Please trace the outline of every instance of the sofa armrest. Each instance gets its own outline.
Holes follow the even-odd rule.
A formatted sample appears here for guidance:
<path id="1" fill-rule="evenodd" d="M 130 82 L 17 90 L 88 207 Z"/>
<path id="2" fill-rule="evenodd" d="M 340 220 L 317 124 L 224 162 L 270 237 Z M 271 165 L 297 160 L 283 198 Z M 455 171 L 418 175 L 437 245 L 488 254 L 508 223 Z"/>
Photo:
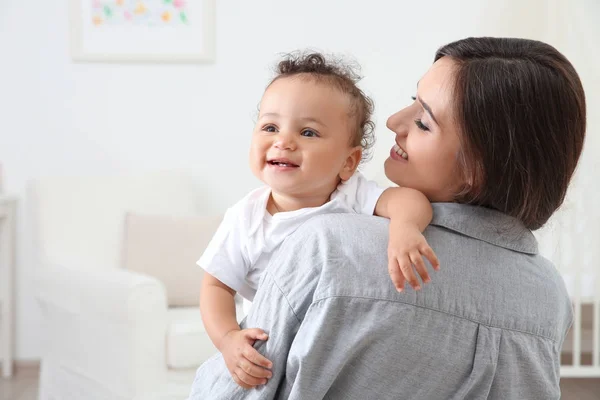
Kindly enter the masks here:
<path id="1" fill-rule="evenodd" d="M 41 267 L 35 278 L 38 300 L 42 307 L 45 348 L 42 363 L 46 362 L 61 366 L 65 375 L 89 380 L 90 386 L 101 385 L 97 390 L 113 393 L 115 398 L 131 398 L 144 392 L 151 391 L 165 383 L 167 371 L 166 362 L 167 303 L 165 288 L 159 281 L 151 277 L 124 270 L 84 270 L 57 266 Z"/>
<path id="2" fill-rule="evenodd" d="M 46 302 L 72 313 L 78 313 L 82 312 L 105 316 L 116 321 L 122 321 L 149 311 L 156 312 L 156 307 L 161 305 L 165 312 L 167 308 L 166 291 L 163 284 L 153 277 L 125 270 L 112 269 L 108 270 L 92 270 L 78 269 L 59 266 L 49 266 L 42 268 L 35 278 L 37 289 L 37 297 L 42 303 Z"/>

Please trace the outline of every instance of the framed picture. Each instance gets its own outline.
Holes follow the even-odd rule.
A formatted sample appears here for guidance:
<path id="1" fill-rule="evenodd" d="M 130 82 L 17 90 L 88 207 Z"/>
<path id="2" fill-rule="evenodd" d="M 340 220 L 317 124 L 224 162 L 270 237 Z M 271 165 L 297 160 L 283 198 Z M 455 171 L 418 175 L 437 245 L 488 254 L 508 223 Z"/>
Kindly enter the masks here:
<path id="1" fill-rule="evenodd" d="M 214 34 L 215 0 L 70 0 L 71 34 L 71 47 L 72 57 L 75 61 L 92 62 L 212 62 L 214 57 Z"/>

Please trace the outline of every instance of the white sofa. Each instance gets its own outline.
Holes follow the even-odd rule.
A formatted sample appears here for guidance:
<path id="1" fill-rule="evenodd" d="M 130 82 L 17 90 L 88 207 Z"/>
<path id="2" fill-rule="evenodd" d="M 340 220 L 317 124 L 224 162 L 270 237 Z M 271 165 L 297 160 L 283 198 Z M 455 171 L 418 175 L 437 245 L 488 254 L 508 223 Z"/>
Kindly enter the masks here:
<path id="1" fill-rule="evenodd" d="M 129 212 L 163 215 L 197 215 L 201 201 L 191 176 L 179 172 L 169 172 L 139 176 L 56 178 L 43 179 L 30 184 L 29 197 L 39 267 L 35 279 L 37 296 L 43 312 L 43 323 L 40 336 L 44 338 L 44 352 L 41 363 L 39 400 L 81 400 L 186 399 L 197 366 L 216 351 L 203 328 L 198 308 L 168 308 L 165 286 L 155 278 L 121 268 L 124 216 Z"/>

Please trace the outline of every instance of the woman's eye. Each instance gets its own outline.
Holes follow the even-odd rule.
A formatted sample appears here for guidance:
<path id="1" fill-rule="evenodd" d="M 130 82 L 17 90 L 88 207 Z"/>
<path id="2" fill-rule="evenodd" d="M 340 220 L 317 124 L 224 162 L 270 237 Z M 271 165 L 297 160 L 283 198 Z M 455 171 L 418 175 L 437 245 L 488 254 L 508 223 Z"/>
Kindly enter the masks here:
<path id="1" fill-rule="evenodd" d="M 429 128 L 425 125 L 424 125 L 420 119 L 417 119 L 414 121 L 417 127 L 421 130 L 425 131 L 429 131 Z"/>
<path id="2" fill-rule="evenodd" d="M 277 128 L 273 125 L 265 125 L 262 130 L 268 132 L 276 132 L 277 130 Z"/>
<path id="3" fill-rule="evenodd" d="M 302 137 L 303 136 L 308 137 L 318 137 L 318 135 L 315 131 L 308 129 L 306 129 L 301 132 Z"/>

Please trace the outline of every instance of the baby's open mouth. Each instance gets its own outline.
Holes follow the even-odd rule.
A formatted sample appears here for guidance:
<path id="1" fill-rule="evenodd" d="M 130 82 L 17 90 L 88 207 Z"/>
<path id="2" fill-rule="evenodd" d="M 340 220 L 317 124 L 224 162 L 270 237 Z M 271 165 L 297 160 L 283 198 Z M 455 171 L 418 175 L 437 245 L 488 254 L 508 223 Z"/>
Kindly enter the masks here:
<path id="1" fill-rule="evenodd" d="M 271 165 L 285 167 L 290 167 L 295 168 L 300 166 L 286 159 L 270 159 L 272 160 L 267 160 L 267 163 Z"/>

